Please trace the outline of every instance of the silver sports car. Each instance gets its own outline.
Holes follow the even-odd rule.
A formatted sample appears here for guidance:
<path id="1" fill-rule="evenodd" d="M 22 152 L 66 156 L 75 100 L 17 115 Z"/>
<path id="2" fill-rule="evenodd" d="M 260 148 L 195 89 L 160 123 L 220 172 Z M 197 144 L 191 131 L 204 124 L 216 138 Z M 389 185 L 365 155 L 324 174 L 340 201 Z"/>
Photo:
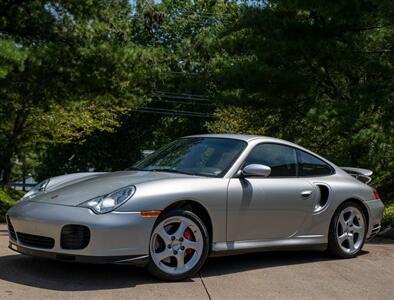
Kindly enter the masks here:
<path id="1" fill-rule="evenodd" d="M 144 264 L 153 275 L 166 280 L 179 280 L 189 277 L 199 270 L 208 256 L 223 255 L 276 249 L 301 248 L 327 249 L 333 255 L 343 258 L 355 257 L 360 251 L 366 239 L 371 238 L 378 233 L 383 213 L 383 205 L 376 190 L 368 185 L 372 172 L 366 169 L 338 167 L 324 158 L 308 150 L 287 141 L 268 137 L 245 135 L 198 135 L 181 138 L 154 152 L 128 170 L 110 173 L 75 173 L 47 179 L 30 191 L 13 207 L 7 212 L 7 219 L 11 249 L 24 254 L 66 261 L 131 264 Z"/>

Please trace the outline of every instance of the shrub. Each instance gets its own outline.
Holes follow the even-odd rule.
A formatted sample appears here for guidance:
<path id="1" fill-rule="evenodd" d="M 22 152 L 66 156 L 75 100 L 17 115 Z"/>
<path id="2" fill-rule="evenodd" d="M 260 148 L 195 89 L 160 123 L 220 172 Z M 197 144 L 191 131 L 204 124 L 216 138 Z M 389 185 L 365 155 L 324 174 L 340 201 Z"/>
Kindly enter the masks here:
<path id="1" fill-rule="evenodd" d="M 0 222 L 4 222 L 5 220 L 5 214 L 9 208 L 13 205 L 23 196 L 24 192 L 20 191 L 17 191 L 8 187 L 0 185 Z"/>
<path id="2" fill-rule="evenodd" d="M 382 227 L 385 228 L 390 227 L 394 227 L 394 200 L 386 203 L 385 204 L 384 217 L 382 223 Z"/>

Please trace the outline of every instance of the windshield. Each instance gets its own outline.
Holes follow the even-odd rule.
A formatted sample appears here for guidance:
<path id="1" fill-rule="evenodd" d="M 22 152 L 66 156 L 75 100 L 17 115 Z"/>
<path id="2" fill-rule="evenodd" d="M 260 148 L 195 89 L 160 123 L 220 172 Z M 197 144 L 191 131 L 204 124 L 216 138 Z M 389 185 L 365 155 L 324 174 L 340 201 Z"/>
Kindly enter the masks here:
<path id="1" fill-rule="evenodd" d="M 159 171 L 183 173 L 187 174 L 218 177 L 223 176 L 235 160 L 246 146 L 246 142 L 240 140 L 220 138 L 200 137 L 191 137 L 189 138 L 181 138 L 161 148 L 134 165 L 132 169 L 151 171 Z"/>

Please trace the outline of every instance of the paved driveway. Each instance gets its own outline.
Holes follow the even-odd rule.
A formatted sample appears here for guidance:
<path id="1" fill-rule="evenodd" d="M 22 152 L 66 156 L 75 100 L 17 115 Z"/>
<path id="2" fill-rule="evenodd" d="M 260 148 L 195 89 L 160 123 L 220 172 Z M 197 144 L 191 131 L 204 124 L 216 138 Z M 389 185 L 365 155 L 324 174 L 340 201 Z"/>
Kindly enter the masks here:
<path id="1" fill-rule="evenodd" d="M 277 299 L 281 298 L 302 299 L 393 299 L 394 291 L 394 240 L 383 240 L 367 244 L 362 255 L 355 259 L 345 260 L 334 260 L 318 252 L 286 252 L 264 253 L 209 259 L 199 276 L 185 282 L 171 283 L 160 282 L 152 278 L 142 269 L 126 266 L 70 264 L 27 257 L 15 253 L 8 249 L 8 238 L 5 225 L 0 225 L 0 299 L 113 299 L 220 299 Z"/>

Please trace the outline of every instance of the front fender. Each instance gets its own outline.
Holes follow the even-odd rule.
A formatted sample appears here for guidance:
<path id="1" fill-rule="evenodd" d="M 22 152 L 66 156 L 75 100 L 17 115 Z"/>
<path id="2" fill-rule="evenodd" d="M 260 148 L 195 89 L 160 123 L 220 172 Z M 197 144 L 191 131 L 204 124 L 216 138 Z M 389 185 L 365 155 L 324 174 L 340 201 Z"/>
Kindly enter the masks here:
<path id="1" fill-rule="evenodd" d="M 191 177 L 189 178 L 183 178 L 165 179 L 152 182 L 146 182 L 136 185 L 136 191 L 132 198 L 126 203 L 118 208 L 116 211 L 121 212 L 139 212 L 143 210 L 163 210 L 172 204 L 181 201 L 194 201 L 205 207 L 211 218 L 213 230 L 213 236 L 214 242 L 222 242 L 226 241 L 226 227 L 227 213 L 226 209 L 227 201 L 227 192 L 229 179 L 225 178 L 213 178 Z"/>

